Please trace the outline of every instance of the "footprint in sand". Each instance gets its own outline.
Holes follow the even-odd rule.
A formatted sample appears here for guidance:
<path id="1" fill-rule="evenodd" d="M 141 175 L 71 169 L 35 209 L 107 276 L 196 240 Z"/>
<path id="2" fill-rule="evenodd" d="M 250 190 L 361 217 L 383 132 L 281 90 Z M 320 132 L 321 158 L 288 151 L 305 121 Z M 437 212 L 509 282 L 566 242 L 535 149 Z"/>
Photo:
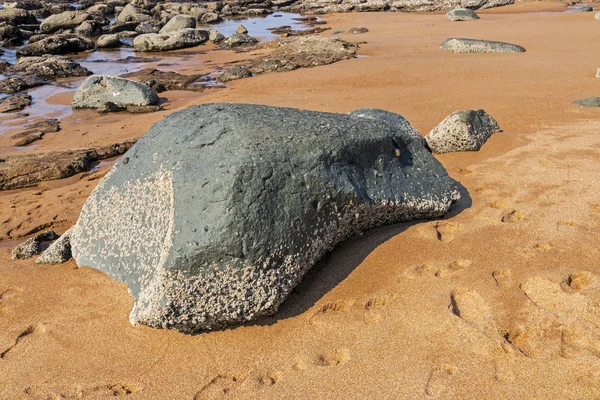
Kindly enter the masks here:
<path id="1" fill-rule="evenodd" d="M 0 353 L 0 359 L 5 359 L 22 354 L 27 351 L 27 342 L 32 338 L 46 333 L 46 326 L 40 323 L 38 323 L 28 327 L 28 328 L 18 335 L 13 344 L 9 347 Z"/>
<path id="2" fill-rule="evenodd" d="M 24 393 L 33 398 L 64 399 L 100 398 L 126 397 L 139 392 L 143 389 L 140 385 L 128 383 L 119 383 L 117 384 L 108 384 L 88 386 L 75 385 L 71 386 L 59 387 L 30 386 L 24 390 Z"/>
<path id="3" fill-rule="evenodd" d="M 236 374 L 218 374 L 208 383 L 198 391 L 193 400 L 204 400 L 221 399 L 226 398 L 243 384 L 247 380 Z"/>
<path id="4" fill-rule="evenodd" d="M 409 267 L 404 271 L 404 275 L 406 278 L 413 279 L 419 278 L 424 276 L 433 275 L 435 274 L 435 267 L 427 263 L 422 263 L 424 264 L 414 265 Z"/>
<path id="5" fill-rule="evenodd" d="M 335 349 L 336 350 L 321 353 L 317 355 L 314 365 L 324 367 L 338 366 L 347 362 L 351 359 L 351 354 L 349 350 L 345 348 Z"/>
<path id="6" fill-rule="evenodd" d="M 520 221 L 525 219 L 527 215 L 524 211 L 520 210 L 510 209 L 504 211 L 501 217 L 501 222 L 510 223 L 512 223 Z"/>
<path id="7" fill-rule="evenodd" d="M 503 269 L 499 269 L 492 272 L 492 275 L 495 280 L 498 287 L 503 288 L 508 288 L 512 286 L 513 284 L 512 276 L 512 272 L 511 269 L 505 268 Z"/>
<path id="8" fill-rule="evenodd" d="M 564 292 L 560 284 L 538 276 L 525 280 L 521 285 L 521 288 L 530 300 L 539 307 L 549 312 L 559 314 L 567 319 L 571 319 L 586 310 L 588 306 L 588 300 L 583 296 L 577 293 L 571 294 Z"/>
<path id="9" fill-rule="evenodd" d="M 503 199 L 499 199 L 499 200 L 492 201 L 490 204 L 490 207 L 498 209 L 505 209 L 509 208 L 509 202 Z"/>
<path id="10" fill-rule="evenodd" d="M 455 234 L 463 229 L 463 226 L 460 224 L 449 222 L 443 221 L 439 221 L 432 224 L 435 229 L 437 237 L 437 239 L 442 242 L 445 243 L 451 242 L 455 238 Z"/>
<path id="11" fill-rule="evenodd" d="M 16 287 L 12 287 L 0 292 L 0 317 L 5 316 L 8 312 L 9 308 L 7 303 L 14 299 L 18 298 L 23 291 L 23 289 Z"/>
<path id="12" fill-rule="evenodd" d="M 384 294 L 382 295 L 377 295 L 372 297 L 364 303 L 364 322 L 368 324 L 375 323 L 379 322 L 383 317 L 381 312 L 393 299 L 393 295 Z"/>
<path id="13" fill-rule="evenodd" d="M 567 282 L 570 288 L 575 291 L 579 291 L 587 287 L 595 282 L 595 276 L 591 272 L 587 271 L 578 271 L 571 273 L 569 277 Z"/>
<path id="14" fill-rule="evenodd" d="M 461 272 L 466 269 L 470 267 L 472 263 L 470 260 L 464 259 L 459 259 L 452 262 L 446 266 L 436 271 L 435 276 L 439 278 L 444 278 L 449 277 Z"/>
<path id="15" fill-rule="evenodd" d="M 441 364 L 441 365 L 431 370 L 426 384 L 425 391 L 426 394 L 431 397 L 436 398 L 443 394 L 448 386 L 451 384 L 451 379 L 453 375 L 455 375 L 458 370 L 457 366 L 450 364 Z"/>
<path id="16" fill-rule="evenodd" d="M 334 317 L 348 311 L 353 304 L 353 301 L 349 300 L 339 300 L 341 301 L 331 302 L 326 304 L 322 306 L 310 317 L 309 322 L 310 324 L 315 325 L 325 324 Z"/>
<path id="17" fill-rule="evenodd" d="M 493 319 L 491 310 L 487 303 L 477 291 L 465 288 L 458 288 L 451 293 L 451 306 L 452 312 L 463 320 L 482 329 L 493 327 Z"/>

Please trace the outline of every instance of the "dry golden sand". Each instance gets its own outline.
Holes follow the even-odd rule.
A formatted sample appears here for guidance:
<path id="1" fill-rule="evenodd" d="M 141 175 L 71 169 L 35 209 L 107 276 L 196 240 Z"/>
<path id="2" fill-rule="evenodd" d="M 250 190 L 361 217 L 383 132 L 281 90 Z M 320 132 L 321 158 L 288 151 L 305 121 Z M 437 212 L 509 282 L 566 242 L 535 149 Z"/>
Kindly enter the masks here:
<path id="1" fill-rule="evenodd" d="M 74 261 L 58 266 L 39 266 L 30 261 L 9 262 L 9 248 L 0 248 L 0 398 L 102 398 L 253 399 L 259 398 L 382 399 L 450 398 L 591 399 L 600 397 L 600 246 L 598 235 L 600 216 L 600 111 L 570 105 L 573 99 L 600 94 L 600 82 L 593 77 L 600 60 L 597 48 L 600 24 L 591 14 L 519 14 L 529 10 L 556 9 L 561 6 L 543 3 L 481 12 L 481 21 L 453 24 L 438 14 L 369 13 L 326 16 L 333 30 L 365 25 L 371 32 L 349 38 L 368 41 L 359 52 L 369 56 L 324 67 L 263 76 L 231 83 L 231 88 L 202 95 L 167 92 L 169 111 L 195 103 L 218 101 L 249 102 L 342 112 L 364 107 L 380 107 L 403 114 L 424 134 L 453 110 L 482 107 L 497 119 L 505 131 L 494 136 L 480 152 L 444 155 L 438 158 L 464 187 L 464 197 L 445 220 L 398 225 L 373 231 L 337 247 L 307 278 L 275 317 L 254 325 L 192 336 L 128 324 L 128 315 L 132 302 L 125 286 L 90 268 L 76 269 Z M 46 184 L 40 188 L 0 193 L 4 234 L 10 226 L 21 231 L 53 220 L 64 221 L 56 227 L 63 230 L 73 223 L 84 200 L 107 167 L 98 172 Z M 62 133 L 50 134 L 40 143 L 48 149 L 81 146 L 139 136 L 157 116 L 98 116 L 84 111 L 66 119 Z M 450 54 L 437 48 L 449 35 L 515 42 L 528 48 L 525 54 Z"/>

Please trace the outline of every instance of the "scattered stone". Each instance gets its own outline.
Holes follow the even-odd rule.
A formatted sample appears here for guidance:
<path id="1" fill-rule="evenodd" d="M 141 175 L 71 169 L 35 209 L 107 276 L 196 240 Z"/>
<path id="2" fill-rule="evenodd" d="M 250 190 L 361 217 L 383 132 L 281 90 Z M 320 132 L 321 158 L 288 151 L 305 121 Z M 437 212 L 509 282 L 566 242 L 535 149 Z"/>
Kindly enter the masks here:
<path id="1" fill-rule="evenodd" d="M 25 93 L 17 93 L 4 98 L 0 99 L 0 113 L 6 113 L 21 110 L 30 105 L 32 100 L 31 96 Z"/>
<path id="2" fill-rule="evenodd" d="M 240 35 L 244 35 L 248 34 L 248 30 L 242 25 L 239 25 L 236 30 L 236 33 Z"/>
<path id="3" fill-rule="evenodd" d="M 167 33 L 151 34 L 145 34 L 137 36 L 134 40 L 133 44 L 137 51 L 165 51 L 178 49 L 196 46 L 204 43 L 208 41 L 209 35 L 206 30 L 194 29 L 185 29 Z"/>
<path id="4" fill-rule="evenodd" d="M 128 31 L 136 31 L 138 26 L 142 24 L 135 22 L 120 22 L 118 23 L 112 24 L 109 28 L 109 33 L 120 33 Z"/>
<path id="5" fill-rule="evenodd" d="M 219 81 L 224 82 L 241 79 L 243 78 L 252 77 L 252 73 L 248 67 L 240 65 L 236 65 L 223 73 L 218 78 Z"/>
<path id="6" fill-rule="evenodd" d="M 125 108 L 130 105 L 152 105 L 158 103 L 159 99 L 155 91 L 147 85 L 137 82 L 119 77 L 104 75 L 93 75 L 86 79 L 78 89 L 75 94 L 72 103 L 72 107 L 76 109 L 81 108 L 97 108 L 106 103 L 113 103 L 120 108 Z"/>
<path id="7" fill-rule="evenodd" d="M 78 77 L 92 75 L 91 71 L 72 60 L 61 56 L 46 55 L 42 56 L 24 57 L 19 58 L 16 64 L 8 68 L 7 72 L 28 75 L 35 75 L 41 77 L 57 78 L 70 77 Z"/>
<path id="8" fill-rule="evenodd" d="M 339 242 L 372 228 L 403 221 L 441 217 L 459 197 L 458 187 L 439 162 L 407 131 L 392 129 L 378 121 L 344 115 L 246 104 L 205 104 L 172 114 L 154 125 L 124 157 L 129 163 L 117 163 L 86 201 L 71 238 L 73 255 L 78 264 L 93 267 L 127 283 L 136 302 L 129 318 L 134 323 L 193 332 L 241 323 L 274 313 L 310 268 Z M 237 154 L 225 159 L 224 154 Z"/>
<path id="9" fill-rule="evenodd" d="M 0 9 L 0 22 L 4 22 L 16 26 L 26 24 L 39 24 L 35 16 L 27 11 L 19 8 L 7 9 L 9 8 Z"/>
<path id="10" fill-rule="evenodd" d="M 190 16 L 186 15 L 177 15 L 170 19 L 169 21 L 161 30 L 160 28 L 160 33 L 168 33 L 180 30 L 189 28 L 194 29 L 196 28 L 196 19 Z"/>
<path id="11" fill-rule="evenodd" d="M 213 43 L 217 44 L 221 42 L 225 39 L 225 36 L 216 30 L 212 29 L 211 29 L 207 32 L 209 32 L 209 41 L 211 41 Z"/>
<path id="12" fill-rule="evenodd" d="M 94 162 L 120 155 L 127 151 L 136 141 L 127 141 L 106 146 L 87 149 L 33 154 L 23 154 L 2 156 L 4 162 L 0 162 L 0 190 L 9 190 L 34 186 L 41 182 L 66 178 L 91 169 Z"/>
<path id="13" fill-rule="evenodd" d="M 455 53 L 492 53 L 515 52 L 524 52 L 527 50 L 521 46 L 513 44 L 502 42 L 482 40 L 461 38 L 450 38 L 443 42 L 440 49 L 451 51 Z"/>
<path id="14" fill-rule="evenodd" d="M 143 13 L 131 4 L 127 4 L 122 10 L 117 17 L 117 21 L 122 23 L 127 22 L 131 22 L 140 23 L 153 20 L 152 16 Z"/>
<path id="15" fill-rule="evenodd" d="M 115 48 L 120 46 L 121 44 L 119 34 L 106 34 L 101 36 L 100 36 L 96 42 L 96 47 L 99 48 Z"/>
<path id="16" fill-rule="evenodd" d="M 476 12 L 470 9 L 464 8 L 456 8 L 449 11 L 445 16 L 452 21 L 464 21 L 480 19 Z"/>
<path id="17" fill-rule="evenodd" d="M 45 19 L 43 21 L 40 25 L 40 31 L 43 33 L 53 33 L 60 30 L 73 29 L 77 27 L 87 20 L 91 19 L 91 15 L 86 12 L 80 11 L 67 11 L 62 13 L 51 15 Z"/>
<path id="18" fill-rule="evenodd" d="M 90 20 L 89 21 L 85 21 L 81 24 L 74 30 L 75 34 L 86 36 L 97 36 L 102 34 L 103 30 L 102 25 L 96 21 Z"/>
<path id="19" fill-rule="evenodd" d="M 478 151 L 493 133 L 500 132 L 501 130 L 496 120 L 494 119 L 483 110 L 470 110 L 458 111 L 451 114 L 428 134 L 425 139 L 430 149 L 437 153 L 441 153 L 465 151 Z"/>
<path id="20" fill-rule="evenodd" d="M 70 239 L 72 228 L 71 228 L 62 235 L 35 260 L 35 264 L 60 264 L 64 263 L 68 261 L 72 258 L 71 250 Z"/>
<path id="21" fill-rule="evenodd" d="M 595 14 L 594 17 L 595 20 L 600 20 L 600 12 L 599 12 Z"/>
<path id="22" fill-rule="evenodd" d="M 40 254 L 42 251 L 42 243 L 54 240 L 59 237 L 54 231 L 50 230 L 43 233 L 38 234 L 27 240 L 12 250 L 11 256 L 12 260 L 27 259 L 31 258 L 36 255 Z"/>
<path id="23" fill-rule="evenodd" d="M 48 54 L 55 55 L 59 55 L 71 53 L 77 53 L 88 50 L 94 49 L 95 46 L 93 41 L 78 35 L 70 34 L 57 34 L 37 41 L 17 50 L 17 56 L 40 56 Z"/>
<path id="24" fill-rule="evenodd" d="M 160 26 L 156 25 L 154 22 L 148 21 L 147 22 L 143 22 L 138 25 L 135 29 L 135 32 L 139 34 L 157 33 L 161 30 Z"/>
<path id="25" fill-rule="evenodd" d="M 98 3 L 93 5 L 86 10 L 86 12 L 92 15 L 105 16 L 103 17 L 109 16 L 115 14 L 115 8 L 113 4 L 109 3 Z"/>
<path id="26" fill-rule="evenodd" d="M 37 76 L 33 75 L 25 75 L 23 76 L 17 76 L 7 77 L 0 81 L 0 93 L 12 94 L 26 90 L 31 88 L 40 86 L 44 85 L 48 83 L 48 81 L 42 77 Z"/>
<path id="27" fill-rule="evenodd" d="M 588 98 L 579 99 L 574 101 L 573 100 L 573 104 L 579 105 L 583 107 L 600 107 L 600 97 L 590 97 Z"/>
<path id="28" fill-rule="evenodd" d="M 210 12 L 203 14 L 200 20 L 203 23 L 207 24 L 212 23 L 216 23 L 220 21 L 220 19 L 219 14 L 218 14 L 214 12 Z"/>
<path id="29" fill-rule="evenodd" d="M 369 32 L 369 30 L 367 28 L 363 27 L 354 27 L 349 30 L 348 33 L 353 34 L 360 34 Z"/>
<path id="30" fill-rule="evenodd" d="M 220 42 L 221 47 L 229 49 L 239 47 L 247 47 L 256 45 L 259 41 L 255 38 L 246 34 L 242 35 L 237 33 L 229 36 L 224 39 Z"/>
<path id="31" fill-rule="evenodd" d="M 18 27 L 8 24 L 4 23 L 0 23 L 0 46 L 5 47 L 18 46 L 22 45 L 25 39 L 25 35 L 23 33 Z"/>
<path id="32" fill-rule="evenodd" d="M 284 59 L 270 59 L 269 58 L 254 61 L 251 67 L 251 72 L 255 74 L 260 74 L 270 72 L 281 72 L 294 70 L 300 67 L 297 63 Z"/>

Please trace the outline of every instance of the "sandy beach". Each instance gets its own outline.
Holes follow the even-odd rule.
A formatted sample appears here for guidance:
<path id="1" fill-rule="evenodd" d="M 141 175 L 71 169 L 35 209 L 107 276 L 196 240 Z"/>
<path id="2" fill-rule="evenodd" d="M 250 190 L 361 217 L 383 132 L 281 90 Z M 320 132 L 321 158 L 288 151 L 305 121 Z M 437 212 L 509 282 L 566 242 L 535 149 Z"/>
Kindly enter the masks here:
<path id="1" fill-rule="evenodd" d="M 406 223 L 377 229 L 343 243 L 312 269 L 276 315 L 245 326 L 193 335 L 129 324 L 129 315 L 133 302 L 125 285 L 94 269 L 77 267 L 75 261 L 53 266 L 10 260 L 10 249 L 31 234 L 50 227 L 60 234 L 75 223 L 85 200 L 112 164 L 106 161 L 92 171 L 25 189 L 0 191 L 0 399 L 101 399 L 117 397 L 136 399 L 594 399 L 600 397 L 600 227 L 600 164 L 599 109 L 572 105 L 574 99 L 600 95 L 598 40 L 600 23 L 589 13 L 565 13 L 566 5 L 539 1 L 479 11 L 480 20 L 462 23 L 449 22 L 442 13 L 352 13 L 323 15 L 329 29 L 323 36 L 354 27 L 368 27 L 369 33 L 338 36 L 360 44 L 359 57 L 325 66 L 266 74 L 227 83 L 228 88 L 200 92 L 164 91 L 165 111 L 149 114 L 99 114 L 90 110 L 75 112 L 61 120 L 62 131 L 47 134 L 37 148 L 17 150 L 0 134 L 0 151 L 5 155 L 84 148 L 138 138 L 154 123 L 170 113 L 197 104 L 216 102 L 251 103 L 344 113 L 361 108 L 380 108 L 402 114 L 423 136 L 453 111 L 483 108 L 498 121 L 503 131 L 492 136 L 480 151 L 435 155 L 461 186 L 462 197 L 443 220 Z M 451 36 L 514 42 L 528 49 L 526 53 L 456 54 L 439 49 L 440 44 Z M 261 52 L 208 51 L 191 57 L 177 72 L 204 73 L 214 65 L 255 57 Z M 49 97 L 48 104 L 69 105 L 73 91 Z"/>

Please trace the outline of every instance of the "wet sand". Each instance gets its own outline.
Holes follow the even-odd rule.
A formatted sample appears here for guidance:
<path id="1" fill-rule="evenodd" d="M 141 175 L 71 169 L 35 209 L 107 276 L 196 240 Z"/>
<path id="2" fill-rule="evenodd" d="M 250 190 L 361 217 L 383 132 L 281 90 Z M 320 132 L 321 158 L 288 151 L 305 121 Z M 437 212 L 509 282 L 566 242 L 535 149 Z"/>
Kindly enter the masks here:
<path id="1" fill-rule="evenodd" d="M 359 26 L 370 28 L 369 34 L 340 36 L 351 41 L 366 41 L 358 53 L 368 56 L 317 68 L 269 74 L 230 83 L 229 88 L 201 93 L 165 92 L 167 111 L 150 115 L 99 115 L 84 110 L 66 118 L 61 132 L 48 134 L 33 151 L 46 151 L 108 143 L 136 137 L 167 113 L 194 104 L 219 101 L 246 102 L 340 112 L 375 106 L 403 114 L 423 135 L 454 110 L 481 107 L 497 119 L 504 131 L 493 136 L 479 153 L 454 153 L 437 157 L 463 187 L 463 198 L 444 220 L 395 225 L 367 233 L 338 247 L 312 271 L 276 316 L 248 326 L 192 336 L 128 324 L 128 313 L 133 303 L 125 286 L 97 271 L 75 265 L 39 266 L 30 261 L 11 262 L 9 245 L 0 245 L 0 398 L 106 398 L 115 395 L 130 398 L 240 398 L 404 399 L 455 398 L 591 399 L 600 396 L 600 291 L 599 194 L 600 152 L 598 109 L 583 109 L 569 103 L 576 99 L 600 94 L 600 81 L 594 77 L 600 58 L 595 50 L 600 34 L 592 13 L 527 14 L 523 12 L 565 9 L 560 4 L 538 3 L 482 11 L 480 21 L 453 23 L 436 14 L 357 13 L 324 16 L 332 31 Z M 110 164 L 95 171 L 30 189 L 0 192 L 0 235 L 9 240 L 47 223 L 61 233 L 75 222 L 81 205 Z M 468 37 L 512 42 L 528 48 L 524 54 L 449 54 L 438 48 L 447 37 Z M 217 52 L 208 55 L 213 62 L 252 55 Z M 60 94 L 48 101 L 68 105 L 70 95 Z M 202 72 L 202 64 L 185 71 Z"/>

